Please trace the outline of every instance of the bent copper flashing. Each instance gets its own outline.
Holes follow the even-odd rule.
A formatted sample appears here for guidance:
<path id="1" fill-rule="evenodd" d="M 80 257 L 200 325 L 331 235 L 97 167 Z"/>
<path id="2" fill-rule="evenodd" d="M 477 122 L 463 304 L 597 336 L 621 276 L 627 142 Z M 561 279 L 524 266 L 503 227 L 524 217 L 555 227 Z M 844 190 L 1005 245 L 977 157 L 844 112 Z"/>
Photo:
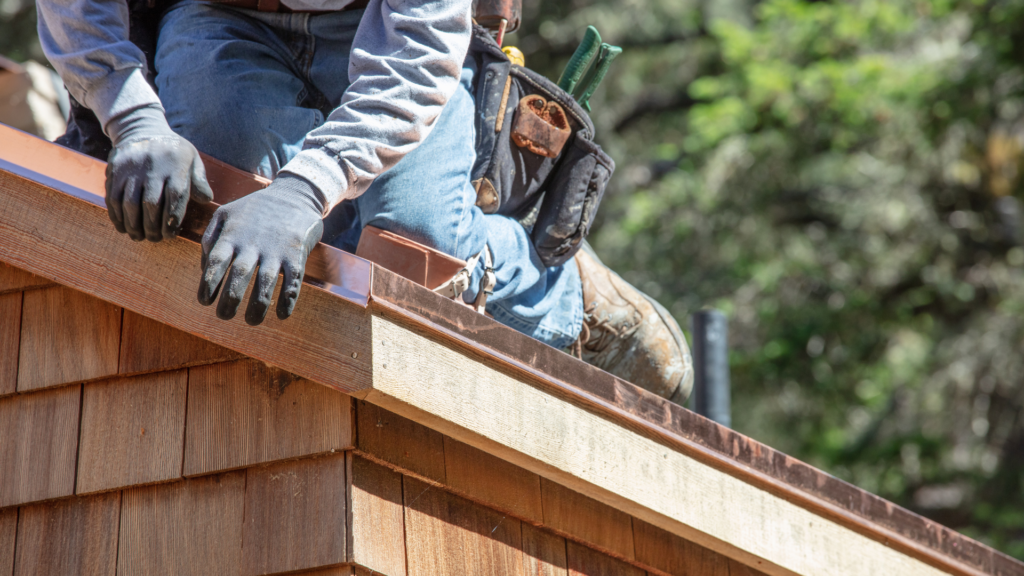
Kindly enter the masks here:
<path id="1" fill-rule="evenodd" d="M 521 374 L 550 393 L 617 422 L 630 429 L 714 467 L 932 565 L 955 574 L 1024 574 L 1024 564 L 947 528 L 893 504 L 580 361 L 351 254 L 320 244 L 309 255 L 306 280 L 364 308 L 371 305 L 394 313 L 457 346 L 491 358 Z M 104 208 L 104 163 L 0 124 L 0 169 Z M 267 180 L 206 160 L 217 202 L 229 201 L 265 186 Z M 191 205 L 184 236 L 197 240 L 216 205 Z"/>

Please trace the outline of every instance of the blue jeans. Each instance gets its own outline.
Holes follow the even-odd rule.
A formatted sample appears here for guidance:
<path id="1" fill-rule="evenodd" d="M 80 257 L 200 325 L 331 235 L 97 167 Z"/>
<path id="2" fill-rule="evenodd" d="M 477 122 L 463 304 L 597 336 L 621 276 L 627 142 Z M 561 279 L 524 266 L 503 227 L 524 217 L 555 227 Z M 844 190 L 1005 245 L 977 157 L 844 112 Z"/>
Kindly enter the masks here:
<path id="1" fill-rule="evenodd" d="M 301 149 L 306 133 L 323 123 L 348 88 L 348 59 L 362 10 L 311 15 L 264 13 L 184 0 L 168 10 L 161 23 L 155 63 L 157 88 L 172 128 L 204 152 L 241 169 L 272 178 Z M 497 283 L 486 309 L 497 321 L 555 347 L 564 348 L 578 337 L 583 317 L 581 282 L 575 261 L 545 269 L 526 231 L 516 220 L 500 215 L 485 215 L 475 204 L 477 195 L 469 180 L 475 157 L 475 142 L 472 59 L 467 59 L 459 86 L 426 140 L 395 166 L 380 176 L 360 198 L 340 204 L 328 218 L 342 233 L 324 240 L 349 251 L 356 245 L 362 226 L 371 225 L 406 237 L 465 260 L 489 246 L 493 254 Z M 479 265 L 471 289 L 463 295 L 467 302 L 474 300 L 482 269 Z"/>

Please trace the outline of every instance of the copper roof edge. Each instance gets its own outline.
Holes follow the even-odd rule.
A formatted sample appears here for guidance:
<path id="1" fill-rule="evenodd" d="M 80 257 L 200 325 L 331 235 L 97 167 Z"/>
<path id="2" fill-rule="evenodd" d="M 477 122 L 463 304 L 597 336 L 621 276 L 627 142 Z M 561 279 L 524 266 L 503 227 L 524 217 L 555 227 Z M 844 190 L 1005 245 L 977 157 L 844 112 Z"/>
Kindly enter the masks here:
<path id="1" fill-rule="evenodd" d="M 460 347 L 492 359 L 519 372 L 557 396 L 602 415 L 718 469 L 801 506 L 813 510 L 857 532 L 898 549 L 933 566 L 959 574 L 1024 574 L 1024 564 L 987 546 L 650 393 L 517 332 L 351 254 L 320 244 L 310 255 L 307 265 L 307 281 L 361 307 L 373 307 L 392 312 Z M 104 208 L 102 180 L 104 163 L 0 124 L 0 169 Z M 191 206 L 184 236 L 195 241 L 202 232 L 215 205 Z M 244 176 L 230 175 L 224 178 L 250 178 L 249 185 L 265 185 L 265 181 L 235 170 Z M 228 201 L 248 192 L 218 193 L 217 200 Z"/>
<path id="2" fill-rule="evenodd" d="M 866 536 L 895 547 L 938 568 L 962 574 L 1024 574 L 1024 564 L 996 550 L 684 408 L 482 316 L 465 307 L 446 300 L 438 302 L 435 294 L 376 266 L 371 294 L 371 307 L 378 306 L 399 315 L 460 346 L 492 358 L 545 386 L 549 392 L 611 419 L 713 467 L 831 519 Z"/>

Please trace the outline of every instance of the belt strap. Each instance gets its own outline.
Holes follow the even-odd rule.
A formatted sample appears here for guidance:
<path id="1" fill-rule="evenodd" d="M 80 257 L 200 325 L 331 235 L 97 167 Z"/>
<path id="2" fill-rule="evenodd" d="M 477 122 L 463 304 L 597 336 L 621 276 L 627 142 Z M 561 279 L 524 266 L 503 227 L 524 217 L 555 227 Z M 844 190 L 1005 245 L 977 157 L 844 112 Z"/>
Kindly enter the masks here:
<path id="1" fill-rule="evenodd" d="M 452 300 L 459 298 L 465 290 L 469 288 L 472 275 L 479 262 L 483 257 L 484 274 L 481 278 L 477 296 L 473 304 L 473 308 L 482 315 L 486 310 L 486 303 L 489 295 L 493 294 L 493 290 L 496 284 L 496 277 L 493 267 L 493 258 L 489 247 L 485 243 L 484 250 L 467 260 L 466 266 L 448 281 L 432 291 Z"/>
<path id="2" fill-rule="evenodd" d="M 261 12 L 278 12 L 280 7 L 280 0 L 257 0 L 257 5 L 256 9 Z"/>

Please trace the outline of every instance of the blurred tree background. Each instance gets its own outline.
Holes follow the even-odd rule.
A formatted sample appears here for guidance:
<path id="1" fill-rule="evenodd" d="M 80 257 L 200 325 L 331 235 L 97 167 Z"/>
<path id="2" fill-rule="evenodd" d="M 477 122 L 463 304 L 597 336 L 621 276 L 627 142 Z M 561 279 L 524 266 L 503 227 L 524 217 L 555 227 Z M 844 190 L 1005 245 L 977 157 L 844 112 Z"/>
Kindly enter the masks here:
<path id="1" fill-rule="evenodd" d="M 36 17 L 34 0 L 0 0 L 0 54 L 17 62 L 22 62 L 30 58 L 44 64 L 46 61 L 38 42 L 36 30 Z"/>
<path id="2" fill-rule="evenodd" d="M 527 63 L 555 80 L 588 24 L 595 24 L 607 41 L 626 48 L 593 103 L 599 139 L 619 165 L 591 242 L 609 265 L 670 308 L 681 322 L 704 305 L 722 308 L 729 314 L 732 346 L 733 424 L 737 430 L 1020 558 L 1024 558 L 1024 258 L 1018 197 L 1024 192 L 1019 176 L 1024 145 L 1024 2 L 997 0 L 763 0 L 575 0 L 527 2 L 524 29 L 508 40 L 525 51 Z"/>
<path id="3" fill-rule="evenodd" d="M 525 0 L 524 27 L 505 42 L 522 48 L 529 66 L 556 79 L 589 23 L 597 26 L 606 41 L 626 48 L 592 102 L 599 139 L 619 165 L 591 242 L 609 265 L 667 306 L 683 323 L 694 310 L 713 305 L 729 313 L 732 346 L 733 424 L 737 430 L 1024 560 L 1024 237 L 1020 204 L 1024 129 L 1024 0 Z M 0 52 L 16 60 L 41 57 L 36 41 L 31 0 L 0 0 Z"/>

